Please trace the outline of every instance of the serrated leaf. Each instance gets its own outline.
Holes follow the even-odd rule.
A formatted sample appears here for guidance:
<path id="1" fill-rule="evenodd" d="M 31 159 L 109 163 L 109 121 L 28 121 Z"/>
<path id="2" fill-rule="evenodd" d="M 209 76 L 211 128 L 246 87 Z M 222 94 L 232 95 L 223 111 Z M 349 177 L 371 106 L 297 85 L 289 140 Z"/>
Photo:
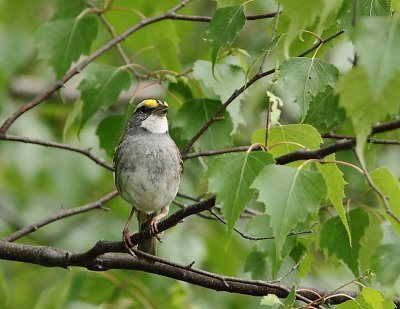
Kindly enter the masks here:
<path id="1" fill-rule="evenodd" d="M 387 244 L 381 246 L 376 249 L 372 256 L 371 265 L 379 282 L 385 285 L 389 286 L 393 286 L 396 281 L 400 276 L 399 272 L 394 270 L 400 270 L 400 259 L 394 257 L 400 257 L 400 244 Z"/>
<path id="2" fill-rule="evenodd" d="M 400 70 L 400 49 L 397 47 L 400 46 L 400 23 L 397 17 L 388 18 L 386 17 L 371 17 L 361 19 L 357 24 L 352 33 L 352 38 L 355 44 L 356 50 L 359 55 L 359 61 L 364 67 L 368 76 L 372 92 L 377 96 L 387 84 Z"/>
<path id="3" fill-rule="evenodd" d="M 205 99 L 194 99 L 184 103 L 178 111 L 173 123 L 171 123 L 172 126 L 180 130 L 181 138 L 187 141 L 192 138 L 201 127 L 211 118 L 221 105 L 220 101 Z M 231 139 L 230 134 L 232 127 L 232 122 L 227 112 L 223 112 L 221 115 L 221 120 L 217 121 L 208 128 L 204 133 L 196 142 L 193 146 L 197 149 L 212 149 L 225 148 L 231 144 Z"/>
<path id="4" fill-rule="evenodd" d="M 225 154 L 214 159 L 211 164 L 207 173 L 208 183 L 208 191 L 216 193 L 217 197 L 217 202 L 221 204 L 227 223 L 228 233 L 231 237 L 235 222 L 239 219 L 240 215 L 246 204 L 253 196 L 254 192 L 250 187 L 250 185 L 256 177 L 261 169 L 274 162 L 270 154 L 262 152 L 245 152 L 243 153 L 235 153 Z"/>
<path id="5" fill-rule="evenodd" d="M 315 127 L 318 131 L 322 133 L 327 132 L 331 130 L 336 126 L 340 124 L 344 121 L 345 117 L 345 113 L 344 109 L 340 108 L 338 103 L 340 98 L 336 95 L 335 96 L 333 87 L 327 86 L 325 91 L 319 93 L 315 96 L 311 98 L 309 109 L 303 123 L 309 124 Z"/>
<path id="6" fill-rule="evenodd" d="M 73 62 L 77 60 L 81 55 L 89 53 L 91 44 L 97 35 L 97 18 L 90 16 L 86 16 L 82 18 L 76 18 L 57 20 L 45 23 L 40 28 L 38 32 L 37 38 L 39 53 L 39 58 L 47 60 L 53 68 L 57 79 L 60 79 L 68 70 Z"/>
<path id="7" fill-rule="evenodd" d="M 318 171 L 320 172 L 324 179 L 326 183 L 328 192 L 328 197 L 330 201 L 331 201 L 337 212 L 348 234 L 348 240 L 351 248 L 351 232 L 348 223 L 345 211 L 343 204 L 343 200 L 345 196 L 344 188 L 347 183 L 344 179 L 341 171 L 335 163 L 327 163 L 325 164 L 317 164 Z M 335 155 L 333 154 L 326 157 L 325 160 L 335 160 Z"/>
<path id="8" fill-rule="evenodd" d="M 273 232 L 277 249 L 277 256 L 280 256 L 283 244 L 288 233 L 300 223 L 304 222 L 309 214 L 317 214 L 321 199 L 325 197 L 326 193 L 325 183 L 322 177 L 319 173 L 286 166 L 269 165 L 263 168 L 250 187 L 258 190 L 258 198 L 257 200 L 265 204 L 266 211 L 270 216 L 270 222 Z"/>
<path id="9" fill-rule="evenodd" d="M 88 65 L 82 73 L 82 80 L 78 87 L 81 92 L 81 97 L 84 103 L 82 110 L 82 113 L 80 127 L 82 128 L 87 121 L 96 113 L 101 109 L 105 109 L 112 105 L 118 98 L 121 92 L 129 88 L 131 84 L 131 77 L 129 72 L 119 67 L 115 67 L 102 64 L 93 63 Z"/>
<path id="10" fill-rule="evenodd" d="M 364 236 L 365 230 L 369 223 L 368 214 L 361 208 L 352 209 L 348 214 L 348 220 L 351 232 L 352 245 L 351 248 L 348 239 L 348 234 L 340 218 L 338 217 L 334 217 L 326 221 L 322 226 L 320 236 L 320 244 L 321 248 L 325 249 L 330 256 L 335 256 L 345 264 L 347 265 L 354 275 L 359 276 L 359 263 L 360 241 L 363 236 Z M 333 238 L 332 235 L 336 235 Z"/>
<path id="11" fill-rule="evenodd" d="M 275 157 L 300 149 L 304 146 L 309 149 L 314 150 L 318 149 L 323 140 L 317 130 L 310 125 L 306 124 L 288 124 L 290 125 L 285 125 L 273 127 L 269 130 L 268 141 L 268 147 L 274 146 L 267 151 Z M 265 145 L 265 129 L 260 129 L 253 132 L 251 139 L 252 144 L 259 143 Z M 292 143 L 294 143 L 300 144 L 298 145 Z"/>
<path id="12" fill-rule="evenodd" d="M 335 307 L 337 309 L 394 309 L 395 307 L 393 302 L 384 298 L 383 294 L 381 292 L 368 287 L 363 287 L 363 288 L 359 296 L 357 296 L 354 300 L 350 300 L 343 303 Z"/>
<path id="13" fill-rule="evenodd" d="M 276 86 L 280 93 L 284 93 L 290 102 L 295 102 L 300 106 L 301 118 L 302 122 L 307 114 L 310 102 L 314 96 L 320 92 L 324 91 L 327 86 L 334 87 L 335 84 L 338 78 L 338 71 L 335 66 L 322 60 L 314 58 L 307 58 L 300 57 L 296 58 L 290 58 L 281 64 Z"/>
<path id="14" fill-rule="evenodd" d="M 217 9 L 215 14 L 212 19 L 207 30 L 206 34 L 206 38 L 211 44 L 212 71 L 214 75 L 214 68 L 219 49 L 220 49 L 229 44 L 232 44 L 236 37 L 237 33 L 241 31 L 245 23 L 246 19 L 242 4 L 237 6 L 233 6 L 225 7 Z"/>
<path id="15" fill-rule="evenodd" d="M 227 100 L 237 88 L 241 87 L 245 80 L 244 72 L 239 66 L 225 63 L 217 64 L 214 73 L 216 78 L 213 78 L 212 71 L 212 66 L 211 62 L 200 60 L 195 62 L 193 69 L 193 75 L 202 85 L 205 90 L 210 92 L 207 96 L 212 98 L 215 97 L 219 98 L 223 102 Z M 228 111 L 233 123 L 232 133 L 236 133 L 237 130 L 240 124 L 245 124 L 244 118 L 240 110 L 240 105 L 241 101 L 246 99 L 246 93 L 243 93 L 237 100 L 239 102 L 234 102 L 228 106 L 227 111 Z"/>
<path id="16" fill-rule="evenodd" d="M 387 167 L 381 167 L 376 169 L 370 173 L 372 180 L 375 185 L 387 198 L 391 210 L 394 215 L 400 218 L 400 183 Z M 388 215 L 385 210 L 385 215 L 391 223 L 394 230 L 400 235 L 400 225 L 392 216 Z M 377 198 L 381 201 L 379 197 Z"/>

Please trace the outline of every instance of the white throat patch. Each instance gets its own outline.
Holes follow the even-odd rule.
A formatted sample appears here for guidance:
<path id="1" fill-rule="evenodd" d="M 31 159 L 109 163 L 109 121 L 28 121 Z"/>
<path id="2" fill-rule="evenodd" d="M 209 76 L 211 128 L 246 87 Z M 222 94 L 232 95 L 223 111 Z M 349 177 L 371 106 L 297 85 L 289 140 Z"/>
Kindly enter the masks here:
<path id="1" fill-rule="evenodd" d="M 141 126 L 143 128 L 147 130 L 152 133 L 160 133 L 158 134 L 166 133 L 168 130 L 168 124 L 167 117 L 165 116 L 160 117 L 155 115 L 149 115 L 143 122 Z"/>

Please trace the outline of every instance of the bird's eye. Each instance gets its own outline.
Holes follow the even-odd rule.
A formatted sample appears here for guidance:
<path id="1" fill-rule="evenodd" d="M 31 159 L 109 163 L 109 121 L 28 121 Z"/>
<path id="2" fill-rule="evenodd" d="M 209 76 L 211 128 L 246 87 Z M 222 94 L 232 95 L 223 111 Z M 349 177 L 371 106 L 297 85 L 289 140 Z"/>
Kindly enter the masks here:
<path id="1" fill-rule="evenodd" d="M 150 110 L 149 109 L 147 106 L 142 106 L 140 109 L 141 112 L 146 113 Z"/>

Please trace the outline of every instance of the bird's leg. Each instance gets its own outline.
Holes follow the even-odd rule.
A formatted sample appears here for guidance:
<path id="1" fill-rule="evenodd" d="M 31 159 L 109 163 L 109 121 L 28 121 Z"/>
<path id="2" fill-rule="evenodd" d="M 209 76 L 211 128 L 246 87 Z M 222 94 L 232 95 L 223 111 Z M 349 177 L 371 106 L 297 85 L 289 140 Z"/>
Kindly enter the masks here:
<path id="1" fill-rule="evenodd" d="M 132 218 L 136 210 L 133 206 L 132 209 L 123 230 L 122 237 L 125 246 L 128 250 L 129 253 L 131 247 L 133 247 L 133 245 L 130 239 L 129 225 Z"/>
<path id="2" fill-rule="evenodd" d="M 160 213 L 152 218 L 150 224 L 150 230 L 151 234 L 155 237 L 161 242 L 161 238 L 157 235 L 159 232 L 157 226 L 158 222 L 168 214 L 169 210 L 169 205 L 167 206 L 162 208 Z"/>

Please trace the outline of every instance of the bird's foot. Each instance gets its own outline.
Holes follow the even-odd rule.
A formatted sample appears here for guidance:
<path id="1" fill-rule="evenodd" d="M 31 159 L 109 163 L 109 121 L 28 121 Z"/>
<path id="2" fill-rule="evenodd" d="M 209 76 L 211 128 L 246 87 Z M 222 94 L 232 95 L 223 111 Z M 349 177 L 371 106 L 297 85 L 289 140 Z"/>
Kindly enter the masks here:
<path id="1" fill-rule="evenodd" d="M 126 227 L 125 227 L 122 234 L 122 239 L 125 247 L 130 254 L 135 257 L 135 255 L 131 249 L 132 248 L 134 247 L 133 243 L 131 242 L 129 229 Z"/>
<path id="2" fill-rule="evenodd" d="M 160 234 L 159 236 L 159 231 L 157 227 L 158 224 L 160 220 L 158 217 L 158 215 L 151 220 L 149 228 L 150 228 L 150 232 L 151 236 L 155 237 L 158 241 L 162 243 L 161 236 Z"/>

